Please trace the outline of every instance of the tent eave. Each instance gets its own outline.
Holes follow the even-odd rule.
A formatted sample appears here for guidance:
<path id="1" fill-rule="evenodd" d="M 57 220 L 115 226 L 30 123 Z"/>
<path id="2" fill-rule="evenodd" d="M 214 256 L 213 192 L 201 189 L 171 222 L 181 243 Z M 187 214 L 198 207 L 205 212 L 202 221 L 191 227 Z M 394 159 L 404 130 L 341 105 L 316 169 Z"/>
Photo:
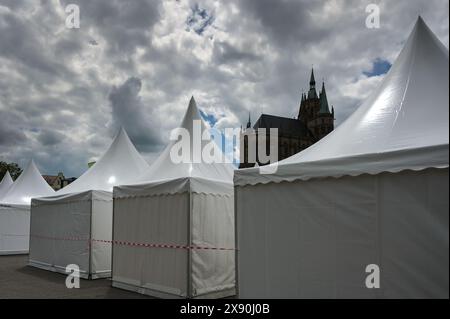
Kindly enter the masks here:
<path id="1" fill-rule="evenodd" d="M 347 157 L 335 158 L 317 161 L 281 164 L 274 170 L 273 163 L 270 171 L 266 166 L 249 169 L 239 170 L 235 171 L 234 180 L 235 186 L 243 186 L 272 183 L 289 182 L 300 180 L 304 181 L 317 178 L 338 178 L 346 176 L 357 176 L 365 174 L 375 175 L 386 172 L 393 173 L 397 173 L 406 170 L 411 170 L 418 171 L 430 168 L 449 168 L 449 144 L 443 144 L 418 148 L 391 151 L 381 153 L 356 155 Z M 271 170 L 275 174 L 268 174 Z"/>
<path id="2" fill-rule="evenodd" d="M 227 182 L 199 177 L 187 176 L 178 178 L 152 181 L 131 185 L 122 185 L 114 187 L 113 196 L 115 199 L 120 198 L 126 198 L 152 196 L 157 196 L 170 195 L 188 192 L 208 194 L 229 196 L 233 195 L 233 184 Z"/>

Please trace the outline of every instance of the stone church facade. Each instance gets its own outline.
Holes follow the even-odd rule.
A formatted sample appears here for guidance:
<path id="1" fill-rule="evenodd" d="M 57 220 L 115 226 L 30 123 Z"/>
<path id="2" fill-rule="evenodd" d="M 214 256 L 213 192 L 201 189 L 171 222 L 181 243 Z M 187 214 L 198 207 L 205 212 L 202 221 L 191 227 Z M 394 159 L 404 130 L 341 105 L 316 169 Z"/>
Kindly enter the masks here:
<path id="1" fill-rule="evenodd" d="M 334 107 L 332 106 L 330 111 L 324 82 L 319 93 L 317 94 L 314 70 L 311 70 L 310 87 L 308 93 L 302 93 L 299 111 L 297 118 L 288 118 L 266 114 L 262 114 L 252 127 L 250 117 L 245 129 L 241 131 L 240 142 L 240 164 L 239 168 L 255 167 L 255 159 L 249 155 L 249 143 L 255 143 L 256 147 L 256 153 L 258 149 L 258 129 L 266 129 L 266 152 L 269 153 L 270 138 L 269 133 L 270 128 L 278 128 L 278 161 L 291 156 L 301 151 L 310 146 L 334 130 Z M 260 167 L 268 163 L 259 160 L 256 155 L 256 161 Z"/>

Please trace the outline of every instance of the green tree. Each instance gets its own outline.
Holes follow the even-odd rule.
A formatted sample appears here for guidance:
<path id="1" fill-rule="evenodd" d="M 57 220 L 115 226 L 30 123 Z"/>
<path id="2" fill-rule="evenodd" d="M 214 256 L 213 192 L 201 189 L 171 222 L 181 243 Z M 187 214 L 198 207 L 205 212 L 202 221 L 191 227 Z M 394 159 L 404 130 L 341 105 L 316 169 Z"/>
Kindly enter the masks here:
<path id="1" fill-rule="evenodd" d="M 3 178 L 3 177 L 6 173 L 8 170 L 13 180 L 16 180 L 18 176 L 22 173 L 22 170 L 18 164 L 16 163 L 10 162 L 12 163 L 8 163 L 1 161 L 0 162 L 0 182 Z"/>

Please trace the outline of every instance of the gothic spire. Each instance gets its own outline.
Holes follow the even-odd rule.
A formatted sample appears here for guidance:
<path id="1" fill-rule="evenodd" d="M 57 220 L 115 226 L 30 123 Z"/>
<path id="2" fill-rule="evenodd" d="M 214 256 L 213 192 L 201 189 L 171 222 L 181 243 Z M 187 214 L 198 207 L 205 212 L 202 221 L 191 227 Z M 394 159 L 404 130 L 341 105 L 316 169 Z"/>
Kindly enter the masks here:
<path id="1" fill-rule="evenodd" d="M 250 113 L 249 111 L 249 116 L 248 121 L 246 127 L 247 129 L 251 127 L 251 120 Z"/>
<path id="2" fill-rule="evenodd" d="M 316 84 L 314 75 L 314 71 L 312 67 L 310 81 L 310 89 L 315 88 L 315 84 Z"/>
<path id="3" fill-rule="evenodd" d="M 314 75 L 314 71 L 312 68 L 311 72 L 310 83 L 310 89 L 308 93 L 308 99 L 316 99 L 318 98 L 317 93 L 315 88 L 315 84 L 316 84 Z"/>
<path id="4" fill-rule="evenodd" d="M 328 104 L 326 92 L 325 87 L 325 85 L 323 81 L 322 88 L 322 89 L 320 93 L 320 108 L 319 113 L 324 114 L 330 114 L 330 112 Z"/>

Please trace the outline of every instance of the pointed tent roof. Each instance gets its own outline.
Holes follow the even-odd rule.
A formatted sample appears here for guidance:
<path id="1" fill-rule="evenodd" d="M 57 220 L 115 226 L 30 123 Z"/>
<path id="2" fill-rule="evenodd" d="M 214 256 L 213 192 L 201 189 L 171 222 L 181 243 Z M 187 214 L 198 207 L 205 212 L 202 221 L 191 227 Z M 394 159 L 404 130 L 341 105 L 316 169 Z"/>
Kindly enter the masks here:
<path id="1" fill-rule="evenodd" d="M 43 178 L 36 166 L 33 160 L 31 160 L 28 165 L 1 200 L 1 204 L 27 206 L 31 204 L 31 198 L 45 196 L 50 196 L 55 194 L 54 190 L 53 190 Z"/>
<path id="2" fill-rule="evenodd" d="M 6 172 L 0 183 L 0 200 L 6 193 L 9 189 L 13 183 L 13 181 L 8 170 Z"/>
<path id="3" fill-rule="evenodd" d="M 121 184 L 130 183 L 136 181 L 139 176 L 149 168 L 149 166 L 136 149 L 130 140 L 125 130 L 121 128 L 115 137 L 112 143 L 108 149 L 98 161 L 80 177 L 72 183 L 63 188 L 57 192 L 58 195 L 63 194 L 82 192 L 92 190 L 111 191 L 114 186 Z"/>
<path id="4" fill-rule="evenodd" d="M 189 161 L 175 162 L 172 158 L 171 151 L 178 149 L 175 144 L 180 145 L 181 142 L 180 137 L 176 140 L 171 140 L 164 150 L 136 185 L 123 185 L 114 188 L 114 197 L 126 197 L 132 195 L 145 193 L 149 194 L 174 193 L 184 190 L 188 187 L 194 191 L 210 193 L 232 192 L 233 186 L 233 176 L 234 166 L 230 163 L 205 163 L 200 152 L 209 146 L 213 146 L 212 153 L 224 158 L 224 154 L 214 142 L 203 140 L 199 144 L 197 137 L 208 129 L 201 117 L 194 98 L 192 97 L 180 128 L 186 130 L 189 134 L 189 145 L 181 151 L 185 152 L 189 151 Z"/>
<path id="5" fill-rule="evenodd" d="M 180 128 L 188 130 L 190 137 L 190 160 L 186 163 L 173 163 L 170 153 L 173 147 L 178 141 L 171 141 L 159 157 L 154 163 L 146 174 L 143 176 L 142 181 L 173 179 L 183 177 L 196 177 L 226 182 L 232 182 L 233 170 L 232 164 L 214 163 L 204 163 L 201 158 L 196 158 L 195 140 L 194 121 L 200 124 L 202 134 L 207 128 L 201 117 L 194 98 L 192 97 Z M 212 141 L 201 140 L 201 151 L 203 148 Z M 214 152 L 223 156 L 222 151 L 214 144 Z"/>
<path id="6" fill-rule="evenodd" d="M 309 148 L 278 163 L 277 173 L 272 175 L 261 175 L 259 171 L 243 170 L 236 174 L 235 182 L 239 184 L 256 183 L 285 180 L 306 179 L 313 177 L 328 176 L 358 175 L 363 173 L 396 172 L 406 169 L 420 170 L 430 167 L 448 167 L 449 119 L 449 58 L 448 51 L 427 26 L 421 17 L 419 17 L 404 47 L 381 84 L 346 121 L 331 133 Z"/>

